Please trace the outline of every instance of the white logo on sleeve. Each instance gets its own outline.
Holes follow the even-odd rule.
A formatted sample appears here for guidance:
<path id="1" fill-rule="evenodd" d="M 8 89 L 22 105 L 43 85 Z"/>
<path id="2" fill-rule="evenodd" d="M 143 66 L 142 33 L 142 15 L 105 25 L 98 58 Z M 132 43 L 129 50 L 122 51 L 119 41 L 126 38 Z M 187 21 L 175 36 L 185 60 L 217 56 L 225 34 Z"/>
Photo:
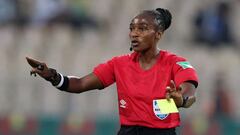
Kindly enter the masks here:
<path id="1" fill-rule="evenodd" d="M 127 104 L 125 100 L 121 99 L 120 102 L 120 107 L 122 108 L 126 108 L 126 104 Z"/>

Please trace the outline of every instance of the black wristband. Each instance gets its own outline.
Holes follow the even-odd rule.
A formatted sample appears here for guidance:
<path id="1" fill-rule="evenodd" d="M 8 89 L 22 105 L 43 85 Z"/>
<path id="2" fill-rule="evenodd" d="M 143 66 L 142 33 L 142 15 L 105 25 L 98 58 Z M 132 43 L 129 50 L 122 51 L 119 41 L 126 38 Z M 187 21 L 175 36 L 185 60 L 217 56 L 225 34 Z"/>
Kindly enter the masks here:
<path id="1" fill-rule="evenodd" d="M 63 83 L 58 89 L 62 91 L 67 91 L 67 90 L 69 86 L 69 78 L 67 76 L 63 76 L 64 80 L 63 79 Z"/>
<path id="2" fill-rule="evenodd" d="M 188 99 L 190 98 L 188 97 L 183 97 L 183 102 L 181 106 L 181 107 L 185 107 L 186 104 Z"/>

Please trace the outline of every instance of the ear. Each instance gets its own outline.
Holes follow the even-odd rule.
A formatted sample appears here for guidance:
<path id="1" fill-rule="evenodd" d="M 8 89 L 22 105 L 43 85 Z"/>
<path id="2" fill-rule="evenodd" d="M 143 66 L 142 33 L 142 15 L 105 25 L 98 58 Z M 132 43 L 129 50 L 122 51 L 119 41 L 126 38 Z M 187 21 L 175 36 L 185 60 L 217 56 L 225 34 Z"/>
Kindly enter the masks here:
<path id="1" fill-rule="evenodd" d="M 163 32 L 159 31 L 157 31 L 155 37 L 155 38 L 159 40 L 161 38 L 163 34 Z"/>

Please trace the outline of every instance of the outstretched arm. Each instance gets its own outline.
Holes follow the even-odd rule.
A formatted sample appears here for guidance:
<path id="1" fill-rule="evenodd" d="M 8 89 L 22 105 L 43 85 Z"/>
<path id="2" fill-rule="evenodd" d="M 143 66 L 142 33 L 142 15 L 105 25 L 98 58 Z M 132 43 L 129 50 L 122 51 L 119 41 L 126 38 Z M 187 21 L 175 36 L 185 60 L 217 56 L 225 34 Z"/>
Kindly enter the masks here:
<path id="1" fill-rule="evenodd" d="M 68 83 L 67 87 L 65 87 L 64 91 L 70 92 L 73 93 L 79 93 L 95 89 L 100 89 L 104 88 L 104 87 L 100 80 L 92 73 L 89 74 L 81 78 L 75 77 L 68 77 Z M 60 74 L 56 72 L 56 70 L 48 67 L 45 63 L 38 61 L 28 57 L 26 57 L 27 61 L 32 68 L 31 72 L 29 73 L 36 75 L 37 74 L 46 80 L 50 82 L 55 86 L 56 86 L 60 83 L 62 78 Z"/>
<path id="2" fill-rule="evenodd" d="M 96 89 L 100 89 L 104 88 L 104 87 L 101 82 L 97 77 L 95 74 L 91 73 L 81 78 L 74 77 L 70 77 L 69 80 L 69 86 L 67 90 L 67 92 L 75 93 L 79 93 L 87 91 Z"/>

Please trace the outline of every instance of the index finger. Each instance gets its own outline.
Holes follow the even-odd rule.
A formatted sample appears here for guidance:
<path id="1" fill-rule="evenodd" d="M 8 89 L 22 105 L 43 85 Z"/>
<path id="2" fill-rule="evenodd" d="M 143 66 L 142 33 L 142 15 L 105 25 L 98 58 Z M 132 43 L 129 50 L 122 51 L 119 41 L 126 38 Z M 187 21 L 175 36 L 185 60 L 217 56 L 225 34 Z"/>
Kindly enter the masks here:
<path id="1" fill-rule="evenodd" d="M 173 80 L 171 80 L 170 83 L 170 87 L 171 89 L 175 89 L 176 91 L 176 86 Z"/>
<path id="2" fill-rule="evenodd" d="M 30 65 L 34 68 L 36 68 L 40 65 L 42 64 L 42 63 L 38 61 L 28 57 L 26 57 L 26 59 L 29 65 Z"/>

